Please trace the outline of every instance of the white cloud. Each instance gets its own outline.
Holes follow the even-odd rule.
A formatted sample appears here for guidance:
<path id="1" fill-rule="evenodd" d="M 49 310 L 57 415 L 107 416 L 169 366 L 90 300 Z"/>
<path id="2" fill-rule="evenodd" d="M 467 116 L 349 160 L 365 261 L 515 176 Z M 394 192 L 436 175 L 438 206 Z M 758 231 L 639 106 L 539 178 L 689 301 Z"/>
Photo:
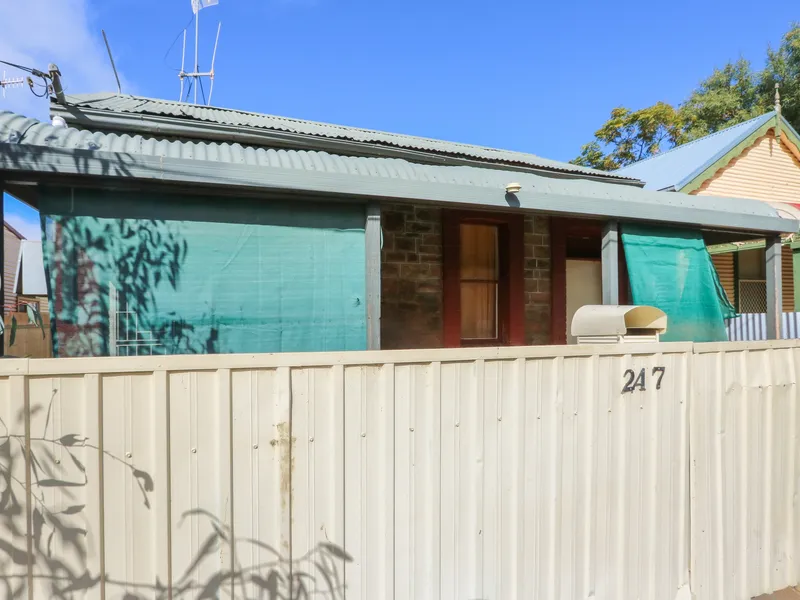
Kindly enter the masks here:
<path id="1" fill-rule="evenodd" d="M 24 216 L 19 214 L 12 213 L 4 215 L 6 222 L 14 228 L 28 240 L 41 240 L 41 227 L 38 217 L 28 219 Z"/>
<path id="2" fill-rule="evenodd" d="M 67 93 L 81 93 L 116 90 L 116 83 L 107 56 L 99 26 L 92 24 L 89 9 L 89 0 L 0 0 L 0 22 L 2 26 L 0 37 L 0 59 L 10 62 L 46 71 L 50 62 L 57 64 L 63 76 L 63 82 Z M 26 87 L 6 91 L 6 98 L 0 97 L 0 110 L 9 110 L 43 120 L 48 120 L 49 107 L 47 98 L 36 98 Z M 0 64 L 0 76 L 5 68 L 7 77 L 18 77 L 26 74 Z"/>

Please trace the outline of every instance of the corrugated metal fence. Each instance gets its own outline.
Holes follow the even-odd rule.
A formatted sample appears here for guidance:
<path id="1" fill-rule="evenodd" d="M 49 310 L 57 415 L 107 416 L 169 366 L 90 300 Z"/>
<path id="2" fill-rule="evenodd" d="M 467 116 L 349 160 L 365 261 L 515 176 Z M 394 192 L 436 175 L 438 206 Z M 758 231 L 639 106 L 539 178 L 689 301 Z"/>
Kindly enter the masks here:
<path id="1" fill-rule="evenodd" d="M 491 349 L 369 353 L 3 361 L 0 373 L 0 583 L 9 598 L 325 598 L 372 599 L 655 598 L 690 600 L 690 581 L 697 598 L 744 598 L 797 581 L 798 546 L 791 546 L 797 514 L 790 492 L 798 487 L 794 369 L 797 348 L 727 351 L 661 344 L 644 347 Z M 741 381 L 747 381 L 749 420 L 725 416 L 742 404 Z M 731 588 L 721 580 L 744 566 L 752 576 Z M 750 375 L 751 363 L 767 372 Z M 746 538 L 728 535 L 739 526 Z"/>
<path id="2" fill-rule="evenodd" d="M 729 341 L 762 341 L 767 340 L 766 313 L 746 313 L 726 321 L 726 327 Z M 782 313 L 781 328 L 781 339 L 800 339 L 800 313 L 794 313 Z"/>
<path id="3" fill-rule="evenodd" d="M 691 493 L 692 511 L 692 587 L 698 598 L 744 599 L 800 584 L 800 412 L 798 408 L 797 374 L 800 370 L 800 345 L 796 342 L 699 345 L 693 360 L 695 383 L 690 412 L 692 475 Z"/>

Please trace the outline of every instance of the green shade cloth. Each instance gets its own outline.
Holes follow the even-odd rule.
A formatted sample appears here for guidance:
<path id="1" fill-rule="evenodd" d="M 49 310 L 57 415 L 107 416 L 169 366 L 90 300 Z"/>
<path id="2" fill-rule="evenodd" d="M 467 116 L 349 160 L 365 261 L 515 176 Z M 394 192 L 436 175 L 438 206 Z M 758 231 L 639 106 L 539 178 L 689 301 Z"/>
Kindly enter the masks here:
<path id="1" fill-rule="evenodd" d="M 81 356 L 359 350 L 366 348 L 365 253 L 365 214 L 363 205 L 272 202 L 58 189 L 44 192 L 41 202 L 45 263 L 48 279 L 55 356 Z"/>
<path id="2" fill-rule="evenodd" d="M 655 306 L 668 315 L 667 332 L 661 337 L 661 341 L 692 341 L 697 342 L 728 341 L 724 320 L 735 316 L 735 310 L 727 299 L 700 232 L 627 224 L 622 227 L 622 238 L 629 276 L 633 303 L 637 305 Z"/>

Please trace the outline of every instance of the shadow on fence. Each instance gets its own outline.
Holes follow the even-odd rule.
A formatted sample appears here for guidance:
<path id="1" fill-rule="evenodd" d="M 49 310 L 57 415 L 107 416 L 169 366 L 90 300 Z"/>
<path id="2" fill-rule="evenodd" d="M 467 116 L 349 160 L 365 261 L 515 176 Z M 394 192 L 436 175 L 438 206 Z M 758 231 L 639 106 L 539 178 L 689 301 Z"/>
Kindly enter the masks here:
<path id="1" fill-rule="evenodd" d="M 0 585 L 4 599 L 26 598 L 29 579 L 37 590 L 47 590 L 48 597 L 66 600 L 102 586 L 127 600 L 151 598 L 200 599 L 218 598 L 227 589 L 232 597 L 274 600 L 309 600 L 313 598 L 343 598 L 345 589 L 343 565 L 353 559 L 341 548 L 331 543 L 320 543 L 304 556 L 293 559 L 259 540 L 234 536 L 229 525 L 210 512 L 200 509 L 183 512 L 176 527 L 196 527 L 196 520 L 203 520 L 211 531 L 183 573 L 175 573 L 172 585 L 158 580 L 152 582 L 126 581 L 90 569 L 87 550 L 87 507 L 77 498 L 79 490 L 89 485 L 87 470 L 76 449 L 102 450 L 81 433 L 71 433 L 55 438 L 49 435 L 51 403 L 42 435 L 30 436 L 30 495 L 26 490 L 26 436 L 12 433 L 25 430 L 25 412 L 23 407 L 16 414 L 13 428 L 0 417 L 0 532 Z M 153 477 L 122 458 L 103 451 L 104 460 L 130 471 L 145 509 L 152 510 L 151 498 L 155 491 Z M 244 567 L 237 563 L 234 569 L 214 569 L 202 580 L 197 579 L 198 568 L 207 563 L 219 565 L 220 555 L 235 557 L 247 548 L 255 548 L 270 558 L 258 564 Z M 57 492 L 63 499 L 58 509 L 46 500 Z"/>

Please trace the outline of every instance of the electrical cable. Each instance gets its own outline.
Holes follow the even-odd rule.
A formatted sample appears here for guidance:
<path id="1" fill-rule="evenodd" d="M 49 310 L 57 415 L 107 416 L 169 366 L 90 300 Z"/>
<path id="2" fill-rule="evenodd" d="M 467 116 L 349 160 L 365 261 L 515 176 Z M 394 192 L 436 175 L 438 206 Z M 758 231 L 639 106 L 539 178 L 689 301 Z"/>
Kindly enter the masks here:
<path id="1" fill-rule="evenodd" d="M 27 81 L 28 85 L 32 93 L 38 98 L 46 98 L 49 94 L 49 84 L 50 76 L 47 74 L 37 69 L 28 67 L 7 61 L 0 60 L 0 63 L 20 70 L 28 73 L 33 76 L 41 79 L 44 83 L 40 85 L 45 88 L 42 94 L 37 93 L 34 88 L 34 82 L 32 78 L 28 76 Z"/>
<path id="2" fill-rule="evenodd" d="M 29 88 L 33 95 L 39 98 L 46 98 L 49 94 L 49 85 L 43 85 L 44 89 L 45 88 L 43 93 L 39 94 L 35 91 L 34 86 L 35 84 L 32 78 L 28 77 L 27 80 Z M 43 84 L 38 84 L 41 85 Z"/>
<path id="3" fill-rule="evenodd" d="M 177 35 L 165 53 L 163 60 L 164 63 L 167 64 L 166 61 L 167 57 L 173 48 L 180 37 L 182 32 L 186 30 L 192 23 L 196 17 L 196 14 L 193 15 L 181 31 Z M 175 72 L 180 72 L 180 69 L 176 69 L 167 65 L 171 69 L 177 71 Z"/>
<path id="4" fill-rule="evenodd" d="M 204 91 L 202 80 L 203 79 L 199 78 L 198 81 L 202 95 L 203 99 L 203 103 L 204 105 L 207 104 L 207 103 Z"/>
<path id="5" fill-rule="evenodd" d="M 6 61 L 0 60 L 0 64 L 4 64 L 21 70 L 29 73 L 35 76 L 47 79 L 48 75 L 37 69 L 27 67 Z"/>

